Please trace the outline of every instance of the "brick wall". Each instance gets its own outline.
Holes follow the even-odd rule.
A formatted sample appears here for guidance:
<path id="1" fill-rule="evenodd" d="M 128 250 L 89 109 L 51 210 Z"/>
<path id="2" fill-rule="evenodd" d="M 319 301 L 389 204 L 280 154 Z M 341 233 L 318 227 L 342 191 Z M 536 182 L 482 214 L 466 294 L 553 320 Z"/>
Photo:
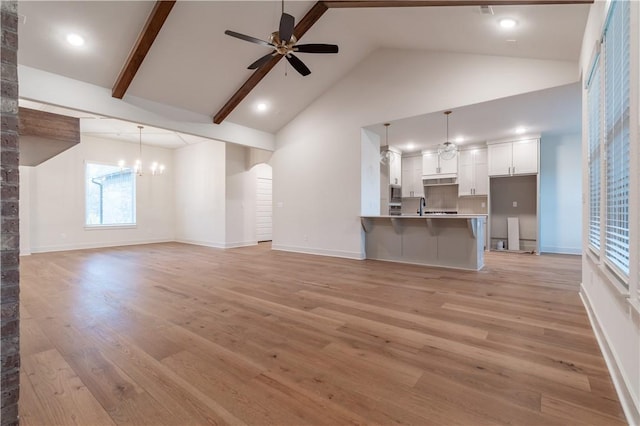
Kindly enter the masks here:
<path id="1" fill-rule="evenodd" d="M 2 0 L 0 4 L 1 23 L 0 84 L 1 100 L 0 193 L 1 214 L 0 219 L 0 303 L 1 307 L 0 324 L 1 347 L 0 364 L 0 400 L 1 404 L 0 421 L 2 425 L 18 425 L 19 371 L 20 364 L 19 343 L 19 227 L 18 212 L 19 190 L 18 156 L 18 93 L 17 60 L 18 37 L 17 30 L 17 4 L 15 0 L 8 1 Z"/>

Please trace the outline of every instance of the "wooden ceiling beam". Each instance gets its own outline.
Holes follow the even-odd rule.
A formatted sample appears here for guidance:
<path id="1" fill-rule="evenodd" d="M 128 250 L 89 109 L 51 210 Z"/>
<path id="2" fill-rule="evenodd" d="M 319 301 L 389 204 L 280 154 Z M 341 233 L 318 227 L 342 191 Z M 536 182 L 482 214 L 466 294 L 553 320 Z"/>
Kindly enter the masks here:
<path id="1" fill-rule="evenodd" d="M 328 8 L 380 8 L 403 7 L 431 7 L 454 6 L 499 6 L 516 5 L 520 6 L 525 5 L 546 5 L 569 4 L 591 4 L 595 0 L 395 0 L 381 0 L 377 1 L 373 0 L 329 0 L 325 2 Z"/>
<path id="2" fill-rule="evenodd" d="M 283 57 L 282 55 L 276 55 L 268 62 L 263 66 L 257 69 L 249 78 L 232 96 L 218 112 L 214 115 L 213 122 L 216 124 L 220 124 L 238 105 L 253 89 L 266 75 Z M 295 28 L 293 33 L 298 40 L 313 26 L 328 9 L 325 1 L 318 1 L 298 23 Z"/>
<path id="3" fill-rule="evenodd" d="M 135 43 L 112 89 L 112 97 L 122 99 L 154 42 L 163 25 L 177 0 L 158 0 L 156 3 Z"/>
<path id="4" fill-rule="evenodd" d="M 493 6 L 510 5 L 544 5 L 567 4 L 590 4 L 595 0 L 394 0 L 381 0 L 377 1 L 363 0 L 328 0 L 326 1 L 318 1 L 295 27 L 294 34 L 298 40 L 312 27 L 329 8 L 348 8 L 415 7 L 458 6 L 478 6 L 489 5 Z M 216 124 L 220 124 L 239 104 L 281 59 L 283 55 L 276 55 L 266 64 L 255 71 L 249 78 L 231 97 L 226 103 L 215 115 L 212 121 Z"/>

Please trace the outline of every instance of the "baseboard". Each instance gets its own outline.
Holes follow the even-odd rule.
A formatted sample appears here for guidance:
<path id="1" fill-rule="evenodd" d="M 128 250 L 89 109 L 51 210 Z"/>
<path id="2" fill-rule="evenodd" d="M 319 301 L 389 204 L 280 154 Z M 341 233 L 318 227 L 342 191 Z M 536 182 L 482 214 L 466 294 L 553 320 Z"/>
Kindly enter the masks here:
<path id="1" fill-rule="evenodd" d="M 37 247 L 32 247 L 30 253 L 41 253 L 62 251 L 81 250 L 88 249 L 103 248 L 123 246 L 140 245 L 171 242 L 176 241 L 171 238 L 167 239 L 163 238 L 163 239 L 138 240 L 130 241 L 118 241 L 94 243 L 71 244 Z"/>
<path id="2" fill-rule="evenodd" d="M 543 253 L 563 254 L 578 255 L 582 255 L 582 248 L 563 247 L 545 246 L 541 246 L 540 250 L 542 254 Z"/>
<path id="3" fill-rule="evenodd" d="M 224 249 L 226 247 L 224 243 L 217 243 L 206 241 L 197 240 L 185 239 L 175 239 L 174 241 L 176 242 L 201 246 Z"/>
<path id="4" fill-rule="evenodd" d="M 353 252 L 337 250 L 331 250 L 315 248 L 305 247 L 290 246 L 284 245 L 272 244 L 272 249 L 275 250 L 299 253 L 315 255 L 335 257 L 359 260 L 363 260 L 365 257 L 359 252 Z"/>
<path id="5" fill-rule="evenodd" d="M 579 294 L 584 306 L 604 359 L 608 369 L 628 423 L 631 425 L 640 425 L 640 406 L 637 405 L 638 402 L 622 371 L 618 367 L 617 357 L 615 351 L 609 345 L 604 330 L 600 327 L 598 319 L 593 309 L 587 291 L 581 283 Z"/>
<path id="6" fill-rule="evenodd" d="M 252 246 L 259 244 L 254 240 L 253 241 L 237 242 L 225 243 L 224 247 L 227 248 L 234 248 Z"/>

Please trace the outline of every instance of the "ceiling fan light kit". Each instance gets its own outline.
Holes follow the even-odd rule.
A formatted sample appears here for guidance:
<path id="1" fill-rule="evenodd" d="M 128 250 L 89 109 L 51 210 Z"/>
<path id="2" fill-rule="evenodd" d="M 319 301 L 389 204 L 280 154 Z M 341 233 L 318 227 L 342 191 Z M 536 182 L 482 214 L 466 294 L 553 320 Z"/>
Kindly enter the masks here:
<path id="1" fill-rule="evenodd" d="M 271 34 L 268 41 L 267 41 L 226 29 L 225 34 L 239 39 L 261 45 L 267 47 L 271 47 L 273 51 L 263 56 L 248 66 L 249 70 L 256 70 L 267 64 L 272 58 L 278 55 L 284 56 L 294 69 L 303 76 L 309 75 L 312 71 L 292 52 L 309 53 L 338 53 L 338 46 L 331 44 L 306 44 L 296 45 L 299 39 L 294 35 L 295 23 L 295 18 L 291 15 L 284 12 L 284 3 L 283 3 L 279 29 Z"/>

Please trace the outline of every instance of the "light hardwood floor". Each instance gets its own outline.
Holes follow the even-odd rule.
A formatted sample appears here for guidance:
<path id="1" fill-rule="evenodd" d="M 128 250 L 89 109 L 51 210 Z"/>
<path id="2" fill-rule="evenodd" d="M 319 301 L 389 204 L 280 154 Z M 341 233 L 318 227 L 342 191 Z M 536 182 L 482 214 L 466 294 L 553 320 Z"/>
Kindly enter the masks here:
<path id="1" fill-rule="evenodd" d="M 368 424 L 461 425 L 506 424 L 530 425 L 625 424 L 621 408 L 579 297 L 580 263 L 579 257 L 488 253 L 483 272 L 465 272 L 371 261 L 358 261 L 271 251 L 269 245 L 223 250 L 171 243 L 32 255 L 21 259 L 21 330 L 22 358 L 20 412 L 22 425 L 53 425 L 145 424 L 156 425 L 241 424 L 316 425 Z"/>

